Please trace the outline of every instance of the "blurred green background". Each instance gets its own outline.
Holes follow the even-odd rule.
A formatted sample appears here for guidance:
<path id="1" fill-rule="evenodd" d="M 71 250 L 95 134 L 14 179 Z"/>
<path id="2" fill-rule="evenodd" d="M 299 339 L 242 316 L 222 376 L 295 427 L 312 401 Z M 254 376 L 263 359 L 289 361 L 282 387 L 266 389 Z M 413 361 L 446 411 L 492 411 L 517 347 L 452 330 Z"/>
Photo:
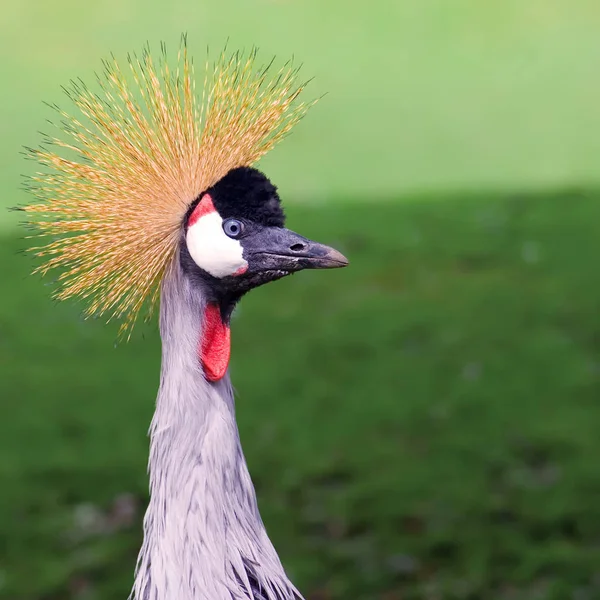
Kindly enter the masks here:
<path id="1" fill-rule="evenodd" d="M 165 40 L 174 51 L 184 30 L 199 64 L 207 48 L 259 45 L 264 57 L 296 55 L 316 95 L 329 92 L 290 138 L 261 164 L 285 197 L 290 227 L 342 249 L 351 259 L 351 268 L 331 273 L 308 273 L 257 290 L 244 300 L 234 320 L 232 373 L 237 390 L 240 430 L 266 525 L 292 578 L 311 600 L 524 600 L 547 599 L 592 600 L 600 597 L 600 290 L 597 263 L 600 247 L 600 4 L 591 0 L 416 0 L 385 2 L 266 0 L 145 2 L 128 0 L 4 3 L 0 20 L 1 82 L 0 207 L 26 202 L 19 175 L 33 170 L 19 155 L 21 145 L 36 145 L 50 115 L 42 100 L 68 105 L 58 86 L 77 76 L 91 82 L 102 58 Z M 155 324 L 145 325 L 129 344 L 114 346 L 116 328 L 82 320 L 78 304 L 50 302 L 50 283 L 28 275 L 31 261 L 18 253 L 25 245 L 14 214 L 2 211 L 0 230 L 0 591 L 1 600 L 118 600 L 129 593 L 147 494 L 147 433 L 158 382 L 160 348 Z"/>

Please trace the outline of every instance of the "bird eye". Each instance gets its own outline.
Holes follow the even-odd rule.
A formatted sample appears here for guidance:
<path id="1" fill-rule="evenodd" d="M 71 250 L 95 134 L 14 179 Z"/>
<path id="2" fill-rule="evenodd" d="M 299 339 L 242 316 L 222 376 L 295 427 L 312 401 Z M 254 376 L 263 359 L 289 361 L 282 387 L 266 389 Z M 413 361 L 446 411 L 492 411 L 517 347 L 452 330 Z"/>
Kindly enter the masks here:
<path id="1" fill-rule="evenodd" d="M 223 222 L 223 229 L 227 236 L 235 239 L 239 237 L 243 230 L 243 223 L 236 219 L 229 219 Z"/>

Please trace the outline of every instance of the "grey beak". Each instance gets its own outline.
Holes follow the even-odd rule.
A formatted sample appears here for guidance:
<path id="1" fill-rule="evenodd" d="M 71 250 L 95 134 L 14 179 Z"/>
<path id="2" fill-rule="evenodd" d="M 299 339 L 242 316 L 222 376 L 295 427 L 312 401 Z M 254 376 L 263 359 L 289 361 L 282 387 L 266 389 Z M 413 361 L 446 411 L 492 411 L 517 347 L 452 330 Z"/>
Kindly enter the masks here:
<path id="1" fill-rule="evenodd" d="M 245 248 L 249 258 L 250 271 L 281 270 L 293 272 L 305 269 L 326 269 L 343 267 L 348 265 L 348 259 L 338 251 L 328 246 L 307 239 L 294 232 L 284 228 L 267 227 L 251 240 L 245 241 Z"/>
<path id="2" fill-rule="evenodd" d="M 334 248 L 312 241 L 306 240 L 306 247 L 293 253 L 298 257 L 298 261 L 304 268 L 323 269 L 344 267 L 348 265 L 348 259 L 342 254 Z"/>

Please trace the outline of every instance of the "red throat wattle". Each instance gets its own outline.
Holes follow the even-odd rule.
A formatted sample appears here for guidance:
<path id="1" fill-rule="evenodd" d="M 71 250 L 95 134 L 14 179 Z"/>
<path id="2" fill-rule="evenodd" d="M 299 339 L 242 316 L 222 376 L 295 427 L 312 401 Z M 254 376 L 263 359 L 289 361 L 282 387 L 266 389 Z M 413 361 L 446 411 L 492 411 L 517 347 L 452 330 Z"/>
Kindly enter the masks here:
<path id="1" fill-rule="evenodd" d="M 230 357 L 230 328 L 222 321 L 220 308 L 217 304 L 211 303 L 206 306 L 203 317 L 202 336 L 199 350 L 200 356 L 206 379 L 212 382 L 220 380 L 225 374 L 227 370 Z"/>

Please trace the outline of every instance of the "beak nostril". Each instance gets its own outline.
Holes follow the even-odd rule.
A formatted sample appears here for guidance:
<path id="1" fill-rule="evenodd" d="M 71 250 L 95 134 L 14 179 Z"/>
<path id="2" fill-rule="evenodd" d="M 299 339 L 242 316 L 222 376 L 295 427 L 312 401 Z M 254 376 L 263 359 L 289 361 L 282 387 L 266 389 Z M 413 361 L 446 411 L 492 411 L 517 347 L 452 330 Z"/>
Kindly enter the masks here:
<path id="1" fill-rule="evenodd" d="M 296 243 L 291 246 L 290 245 L 290 250 L 294 252 L 300 252 L 304 250 L 306 246 L 302 243 Z"/>

